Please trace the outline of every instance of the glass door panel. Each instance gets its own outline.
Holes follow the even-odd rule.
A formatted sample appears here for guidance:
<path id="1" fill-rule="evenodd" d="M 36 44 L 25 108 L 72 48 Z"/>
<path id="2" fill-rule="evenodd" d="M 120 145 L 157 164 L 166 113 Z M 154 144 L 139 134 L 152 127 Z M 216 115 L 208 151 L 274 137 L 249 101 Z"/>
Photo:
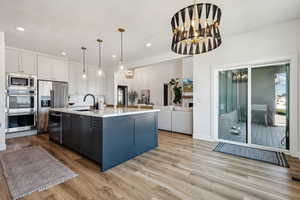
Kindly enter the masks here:
<path id="1" fill-rule="evenodd" d="M 289 65 L 274 65 L 276 66 L 271 66 L 252 68 L 251 73 L 251 143 L 258 145 L 276 148 L 289 149 L 289 113 Z"/>
<path id="2" fill-rule="evenodd" d="M 224 71 L 219 72 L 219 128 L 218 135 L 219 139 L 237 142 L 243 143 L 247 143 L 247 138 L 248 134 L 247 125 L 248 113 L 247 115 L 248 107 L 248 69 L 246 68 L 244 69 L 240 69 Z"/>

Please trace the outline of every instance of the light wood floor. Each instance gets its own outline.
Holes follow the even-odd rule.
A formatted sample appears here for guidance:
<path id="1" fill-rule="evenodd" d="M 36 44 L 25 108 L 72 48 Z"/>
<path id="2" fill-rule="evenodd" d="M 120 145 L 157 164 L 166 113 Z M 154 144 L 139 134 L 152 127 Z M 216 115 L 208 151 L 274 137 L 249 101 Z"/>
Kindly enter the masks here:
<path id="1" fill-rule="evenodd" d="M 262 199 L 266 200 L 287 199 L 300 199 L 300 183 L 293 181 L 289 178 L 290 173 L 295 173 L 300 175 L 300 164 L 298 160 L 288 157 L 290 169 L 283 168 L 260 162 L 235 157 L 211 151 L 216 144 L 212 143 L 195 140 L 188 136 L 177 134 L 172 135 L 165 132 L 160 132 L 159 137 L 159 147 L 156 149 L 139 156 L 104 173 L 101 173 L 97 165 L 75 153 L 53 143 L 48 141 L 47 135 L 13 139 L 8 141 L 9 149 L 13 149 L 23 148 L 29 145 L 39 145 L 43 147 L 62 162 L 80 175 L 79 176 L 45 191 L 40 192 L 36 192 L 24 198 L 26 200 L 70 200 L 74 199 L 89 200 L 141 200 L 145 199 L 150 200 L 176 200 L 180 199 L 189 200 L 211 200 Z M 8 190 L 1 169 L 0 171 L 0 199 L 5 200 L 10 199 Z"/>

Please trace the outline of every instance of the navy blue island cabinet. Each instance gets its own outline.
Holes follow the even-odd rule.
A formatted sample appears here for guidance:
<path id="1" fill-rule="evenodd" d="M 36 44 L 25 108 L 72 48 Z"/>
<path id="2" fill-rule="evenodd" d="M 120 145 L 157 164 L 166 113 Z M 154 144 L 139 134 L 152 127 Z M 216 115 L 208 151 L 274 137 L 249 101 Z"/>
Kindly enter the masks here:
<path id="1" fill-rule="evenodd" d="M 101 171 L 105 171 L 132 158 L 157 147 L 158 143 L 157 138 L 157 112 L 148 112 L 146 113 L 142 113 L 117 116 L 99 117 L 69 113 L 62 113 L 62 144 L 67 147 L 96 162 L 99 163 Z"/>

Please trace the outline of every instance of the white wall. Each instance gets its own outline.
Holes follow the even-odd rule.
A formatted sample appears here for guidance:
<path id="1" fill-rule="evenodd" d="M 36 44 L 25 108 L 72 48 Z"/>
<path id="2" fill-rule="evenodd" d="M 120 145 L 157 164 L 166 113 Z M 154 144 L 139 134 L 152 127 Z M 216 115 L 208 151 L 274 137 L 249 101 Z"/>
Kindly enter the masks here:
<path id="1" fill-rule="evenodd" d="M 0 114 L 0 125 L 1 123 L 0 130 L 0 151 L 4 150 L 6 149 L 5 140 L 5 98 L 5 56 L 5 48 L 4 33 L 2 32 L 0 32 Z"/>
<path id="2" fill-rule="evenodd" d="M 182 78 L 191 78 L 192 80 L 193 76 L 193 57 L 185 57 L 187 58 L 183 58 L 182 61 Z"/>
<path id="3" fill-rule="evenodd" d="M 163 87 L 164 83 L 168 83 L 172 78 L 182 78 L 182 59 L 175 59 L 177 60 L 168 61 L 160 63 L 149 65 L 142 68 L 136 68 L 135 73 L 134 79 L 125 79 L 123 74 L 119 72 L 116 76 L 118 86 L 119 85 L 127 85 L 129 90 L 136 90 L 140 95 L 141 89 L 150 89 L 150 101 L 156 105 L 163 105 Z"/>
<path id="4" fill-rule="evenodd" d="M 291 57 L 293 72 L 291 74 L 294 81 L 291 84 L 291 95 L 293 111 L 291 118 L 291 130 L 296 137 L 296 138 L 291 139 L 291 150 L 293 154 L 299 153 L 300 149 L 298 144 L 300 144 L 298 130 L 299 130 L 297 118 L 300 112 L 299 105 L 299 74 L 297 71 L 299 66 L 300 30 L 300 19 L 282 24 L 276 24 L 270 27 L 266 27 L 256 31 L 247 33 L 232 37 L 227 38 L 223 38 L 223 43 L 220 48 L 208 53 L 194 57 L 194 138 L 209 140 L 214 140 L 214 124 L 213 115 L 214 111 L 213 102 L 215 100 L 213 78 L 213 72 L 215 68 L 242 64 L 243 63 L 263 62 L 284 57 Z"/>
<path id="5" fill-rule="evenodd" d="M 115 83 L 114 78 L 115 80 L 115 74 L 114 69 L 111 69 L 106 71 L 106 75 L 105 92 L 105 103 L 108 104 L 114 104 L 114 100 L 115 86 L 114 88 Z"/>
<path id="6" fill-rule="evenodd" d="M 93 103 L 92 98 L 87 98 L 85 103 L 84 101 L 83 103 L 84 94 L 85 96 L 88 92 L 96 96 L 95 97 L 99 100 L 101 99 L 99 98 L 104 98 L 106 91 L 106 80 L 105 73 L 100 77 L 99 78 L 98 71 L 98 67 L 93 65 L 87 65 L 87 78 L 85 79 L 82 78 L 82 64 L 77 62 L 73 62 L 69 61 L 68 66 L 69 64 L 69 72 L 68 76 L 69 82 L 69 88 L 70 102 L 72 102 L 76 104 L 73 106 L 83 106 L 92 105 Z"/>

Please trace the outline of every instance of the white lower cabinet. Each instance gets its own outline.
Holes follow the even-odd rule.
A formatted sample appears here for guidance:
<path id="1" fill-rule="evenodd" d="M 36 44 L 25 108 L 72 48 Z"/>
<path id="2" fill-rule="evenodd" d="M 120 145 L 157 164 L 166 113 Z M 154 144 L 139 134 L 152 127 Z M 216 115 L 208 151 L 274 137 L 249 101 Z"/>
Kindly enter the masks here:
<path id="1" fill-rule="evenodd" d="M 68 80 L 68 64 L 66 61 L 50 58 L 43 56 L 38 56 L 38 79 L 46 80 L 61 81 L 67 82 Z"/>
<path id="2" fill-rule="evenodd" d="M 192 135 L 193 133 L 193 113 L 191 110 L 187 111 L 183 110 L 177 110 L 172 108 L 174 107 L 164 106 L 158 106 L 160 107 L 155 107 L 155 109 L 159 109 L 160 111 L 158 114 L 158 129 L 174 132 L 188 134 Z"/>
<path id="3" fill-rule="evenodd" d="M 172 129 L 172 111 L 167 111 L 161 110 L 158 114 L 158 127 L 159 129 L 164 130 L 171 131 Z"/>
<path id="4" fill-rule="evenodd" d="M 193 132 L 193 116 L 192 112 L 184 111 L 172 111 L 172 131 L 175 132 L 188 134 L 192 134 Z"/>

